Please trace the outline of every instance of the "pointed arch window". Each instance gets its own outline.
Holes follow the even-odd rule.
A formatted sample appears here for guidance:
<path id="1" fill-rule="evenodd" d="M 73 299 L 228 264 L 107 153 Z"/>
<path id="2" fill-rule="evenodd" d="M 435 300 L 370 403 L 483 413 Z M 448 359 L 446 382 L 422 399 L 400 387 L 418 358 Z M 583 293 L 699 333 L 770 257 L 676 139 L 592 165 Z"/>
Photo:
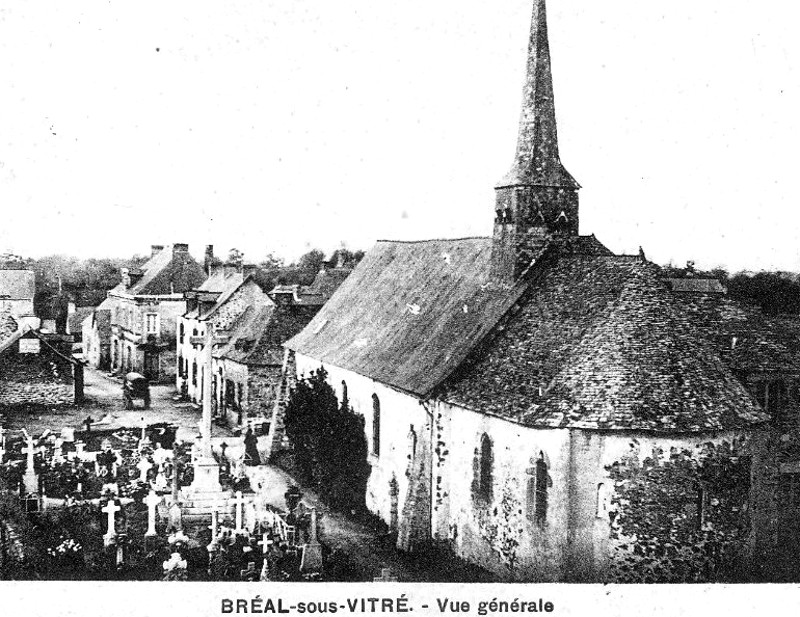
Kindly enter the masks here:
<path id="1" fill-rule="evenodd" d="M 548 471 L 548 466 L 543 453 L 540 451 L 538 459 L 531 459 L 532 466 L 527 469 L 528 476 L 526 486 L 527 505 L 526 512 L 528 519 L 533 521 L 538 526 L 543 528 L 546 523 L 549 493 L 550 479 Z"/>
<path id="2" fill-rule="evenodd" d="M 372 428 L 372 451 L 375 456 L 380 456 L 380 426 L 381 416 L 380 401 L 377 395 L 373 393 L 372 398 L 373 407 Z"/>
<path id="3" fill-rule="evenodd" d="M 475 494 L 478 499 L 485 502 L 491 502 L 493 495 L 493 444 L 491 438 L 484 432 L 480 438 L 480 442 L 478 447 L 474 481 L 473 485 Z"/>

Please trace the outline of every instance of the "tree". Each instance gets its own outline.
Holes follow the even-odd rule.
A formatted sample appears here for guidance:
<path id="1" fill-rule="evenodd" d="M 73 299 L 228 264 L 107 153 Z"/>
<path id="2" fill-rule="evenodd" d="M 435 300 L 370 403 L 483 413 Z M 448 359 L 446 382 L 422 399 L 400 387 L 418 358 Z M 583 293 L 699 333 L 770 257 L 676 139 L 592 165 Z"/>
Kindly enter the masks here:
<path id="1" fill-rule="evenodd" d="M 244 261 L 244 253 L 235 247 L 231 248 L 228 255 L 227 264 L 235 266 L 238 268 L 242 268 Z"/>
<path id="2" fill-rule="evenodd" d="M 318 249 L 313 249 L 301 256 L 297 264 L 300 269 L 305 270 L 309 270 L 315 272 L 319 271 L 324 261 L 324 253 Z"/>
<path id="3" fill-rule="evenodd" d="M 327 383 L 325 370 L 321 367 L 308 378 L 300 380 L 290 396 L 285 415 L 286 433 L 294 448 L 295 463 L 298 472 L 304 482 L 313 486 L 324 501 L 335 507 L 351 509 L 364 507 L 367 481 L 370 469 L 367 460 L 367 445 L 363 417 L 353 412 L 346 397 L 340 404 L 332 387 Z"/>
<path id="4" fill-rule="evenodd" d="M 284 263 L 284 259 L 273 252 L 271 252 L 266 255 L 265 259 L 261 262 L 260 266 L 266 270 L 270 270 L 279 268 L 283 267 Z"/>

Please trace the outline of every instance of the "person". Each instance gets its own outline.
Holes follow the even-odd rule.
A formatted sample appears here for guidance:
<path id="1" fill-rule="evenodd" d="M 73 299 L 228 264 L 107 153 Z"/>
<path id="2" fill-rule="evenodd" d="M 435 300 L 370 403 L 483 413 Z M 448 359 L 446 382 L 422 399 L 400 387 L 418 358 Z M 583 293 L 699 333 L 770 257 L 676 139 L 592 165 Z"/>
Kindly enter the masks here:
<path id="1" fill-rule="evenodd" d="M 245 464 L 252 466 L 256 466 L 261 464 L 260 457 L 257 446 L 257 439 L 251 428 L 248 428 L 244 440 L 245 451 L 244 460 Z"/>

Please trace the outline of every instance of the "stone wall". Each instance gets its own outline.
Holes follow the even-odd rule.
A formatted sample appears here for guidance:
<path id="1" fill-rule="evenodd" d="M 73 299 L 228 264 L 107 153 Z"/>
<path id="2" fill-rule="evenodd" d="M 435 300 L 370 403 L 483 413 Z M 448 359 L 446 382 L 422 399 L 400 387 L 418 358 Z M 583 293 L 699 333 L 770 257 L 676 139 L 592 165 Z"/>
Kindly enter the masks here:
<path id="1" fill-rule="evenodd" d="M 53 353 L 42 343 L 40 354 L 16 354 L 17 344 L 0 356 L 0 406 L 41 405 L 51 406 L 70 405 L 74 403 L 73 369 L 72 364 Z"/>

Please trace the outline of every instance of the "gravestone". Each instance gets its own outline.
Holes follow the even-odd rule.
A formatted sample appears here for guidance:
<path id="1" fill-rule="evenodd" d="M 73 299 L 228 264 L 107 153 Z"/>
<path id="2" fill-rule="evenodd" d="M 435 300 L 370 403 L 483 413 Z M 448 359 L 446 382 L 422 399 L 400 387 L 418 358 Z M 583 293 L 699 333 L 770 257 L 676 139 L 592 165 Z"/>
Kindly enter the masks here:
<path id="1" fill-rule="evenodd" d="M 317 538 L 317 514 L 316 509 L 311 509 L 311 520 L 309 532 L 310 536 L 308 542 L 303 546 L 303 550 L 300 568 L 300 571 L 304 573 L 318 573 L 322 571 L 323 564 L 322 551 L 322 547 Z"/>
<path id="2" fill-rule="evenodd" d="M 373 578 L 373 582 L 396 582 L 398 581 L 397 577 L 393 575 L 390 568 L 383 568 L 381 571 L 381 575 L 377 577 Z"/>
<path id="3" fill-rule="evenodd" d="M 151 469 L 152 465 L 147 458 L 141 458 L 139 462 L 136 466 L 140 473 L 139 480 L 140 482 L 145 483 L 147 482 L 147 472 Z"/>
<path id="4" fill-rule="evenodd" d="M 169 526 L 174 530 L 178 531 L 182 530 L 182 514 L 181 507 L 176 501 L 169 509 Z"/>

